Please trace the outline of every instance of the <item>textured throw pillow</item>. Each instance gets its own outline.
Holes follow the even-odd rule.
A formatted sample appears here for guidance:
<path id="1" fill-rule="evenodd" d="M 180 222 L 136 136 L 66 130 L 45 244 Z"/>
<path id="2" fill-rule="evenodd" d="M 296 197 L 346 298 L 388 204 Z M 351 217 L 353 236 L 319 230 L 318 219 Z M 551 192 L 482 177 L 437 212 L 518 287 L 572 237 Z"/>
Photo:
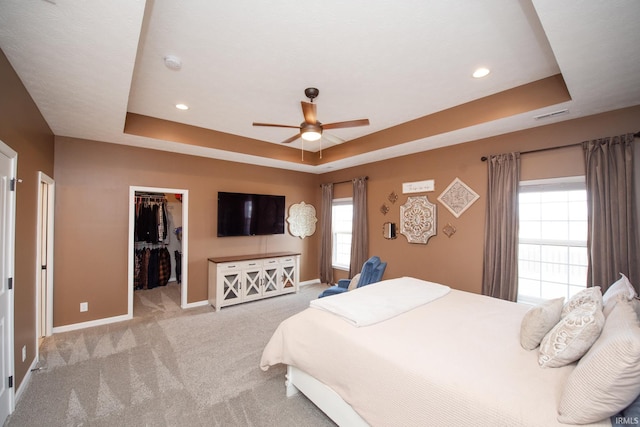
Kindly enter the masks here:
<path id="1" fill-rule="evenodd" d="M 599 421 L 618 413 L 629 406 L 640 393 L 640 324 L 631 302 L 622 300 L 617 303 L 608 317 L 600 337 L 583 357 L 568 378 L 561 397 L 558 422 L 574 424 L 585 424 Z"/>
<path id="2" fill-rule="evenodd" d="M 361 275 L 361 273 L 358 273 L 352 278 L 348 286 L 347 290 L 350 291 L 357 288 Z"/>
<path id="3" fill-rule="evenodd" d="M 603 310 L 605 315 L 607 317 L 619 299 L 623 298 L 631 301 L 636 295 L 635 289 L 628 279 L 624 274 L 620 273 L 621 278 L 611 285 L 602 296 L 603 304 Z"/>
<path id="4" fill-rule="evenodd" d="M 548 300 L 529 309 L 524 316 L 521 324 L 520 339 L 521 346 L 527 350 L 533 350 L 539 345 L 544 337 L 560 320 L 564 302 L 564 297 Z"/>
<path id="5" fill-rule="evenodd" d="M 591 305 L 577 308 L 573 310 L 562 319 L 543 339 L 540 345 L 538 362 L 541 367 L 561 367 L 580 359 L 589 349 L 599 336 L 605 322 L 604 315 L 599 307 Z"/>
<path id="6" fill-rule="evenodd" d="M 560 316 L 563 318 L 570 312 L 575 309 L 581 307 L 595 307 L 600 310 L 602 310 L 602 295 L 600 286 L 587 288 L 579 292 L 569 299 L 569 300 L 565 305 Z"/>

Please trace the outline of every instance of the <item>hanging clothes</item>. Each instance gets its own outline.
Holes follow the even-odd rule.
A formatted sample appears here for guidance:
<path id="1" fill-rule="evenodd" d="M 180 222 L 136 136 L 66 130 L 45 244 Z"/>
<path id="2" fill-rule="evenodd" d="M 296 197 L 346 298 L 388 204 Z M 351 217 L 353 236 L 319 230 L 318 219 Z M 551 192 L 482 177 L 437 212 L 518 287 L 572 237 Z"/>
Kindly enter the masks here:
<path id="1" fill-rule="evenodd" d="M 170 253 L 166 247 L 156 248 L 146 248 L 135 249 L 134 264 L 134 290 L 147 289 L 151 289 L 160 286 L 166 286 L 169 281 L 171 273 L 171 268 Z"/>
<path id="2" fill-rule="evenodd" d="M 167 286 L 171 273 L 171 256 L 166 246 L 169 225 L 166 207 L 167 201 L 163 194 L 145 194 L 136 196 L 134 231 L 134 237 L 136 245 L 134 260 L 134 289 L 150 289 L 160 286 Z M 137 245 L 145 244 L 141 247 Z"/>

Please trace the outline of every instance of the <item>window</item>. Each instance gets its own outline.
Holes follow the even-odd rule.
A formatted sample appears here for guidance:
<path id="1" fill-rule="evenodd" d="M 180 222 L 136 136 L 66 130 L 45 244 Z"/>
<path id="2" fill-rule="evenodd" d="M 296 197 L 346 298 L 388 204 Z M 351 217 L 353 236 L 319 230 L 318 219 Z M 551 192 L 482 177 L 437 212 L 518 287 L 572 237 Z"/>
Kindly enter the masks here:
<path id="1" fill-rule="evenodd" d="M 518 302 L 532 303 L 536 304 L 542 300 L 560 297 L 567 299 L 586 287 L 587 269 L 587 203 L 584 177 L 571 177 L 548 180 L 524 181 L 520 183 L 519 208 L 518 287 Z"/>
<path id="2" fill-rule="evenodd" d="M 332 206 L 332 264 L 334 268 L 349 270 L 350 265 L 353 213 L 353 203 L 351 198 L 345 199 L 334 199 Z"/>

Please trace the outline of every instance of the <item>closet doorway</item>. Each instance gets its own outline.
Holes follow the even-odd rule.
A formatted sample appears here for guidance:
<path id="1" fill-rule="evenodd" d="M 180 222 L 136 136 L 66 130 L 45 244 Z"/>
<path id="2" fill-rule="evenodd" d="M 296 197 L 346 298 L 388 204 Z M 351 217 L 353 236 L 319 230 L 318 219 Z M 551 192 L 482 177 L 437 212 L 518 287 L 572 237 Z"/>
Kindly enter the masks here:
<path id="1" fill-rule="evenodd" d="M 180 211 L 176 212 L 175 208 L 169 210 L 168 216 L 181 216 L 181 224 L 173 224 L 166 230 L 167 240 L 174 242 L 179 239 L 181 250 L 181 256 L 177 256 L 173 253 L 170 254 L 172 261 L 171 276 L 180 282 L 180 305 L 182 309 L 187 308 L 188 280 L 188 190 L 182 189 L 150 187 L 131 186 L 129 196 L 130 203 L 129 208 L 129 245 L 128 268 L 128 317 L 133 319 L 134 311 L 134 291 L 136 287 L 136 271 L 135 264 L 136 250 L 139 245 L 136 241 L 136 223 L 138 203 L 147 197 L 150 204 L 161 203 L 158 199 L 166 198 L 166 195 L 179 200 Z M 167 246 L 161 243 L 157 245 L 151 245 L 163 250 L 168 250 Z M 179 272 L 174 268 L 179 265 Z"/>

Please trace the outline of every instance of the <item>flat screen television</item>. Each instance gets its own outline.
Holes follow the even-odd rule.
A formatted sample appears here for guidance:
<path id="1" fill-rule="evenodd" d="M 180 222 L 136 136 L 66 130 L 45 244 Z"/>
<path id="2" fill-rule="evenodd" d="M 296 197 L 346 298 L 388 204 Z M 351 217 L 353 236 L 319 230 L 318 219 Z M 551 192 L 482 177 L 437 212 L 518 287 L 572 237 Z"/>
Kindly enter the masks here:
<path id="1" fill-rule="evenodd" d="M 226 192 L 218 192 L 217 237 L 284 234 L 285 210 L 285 196 Z"/>

